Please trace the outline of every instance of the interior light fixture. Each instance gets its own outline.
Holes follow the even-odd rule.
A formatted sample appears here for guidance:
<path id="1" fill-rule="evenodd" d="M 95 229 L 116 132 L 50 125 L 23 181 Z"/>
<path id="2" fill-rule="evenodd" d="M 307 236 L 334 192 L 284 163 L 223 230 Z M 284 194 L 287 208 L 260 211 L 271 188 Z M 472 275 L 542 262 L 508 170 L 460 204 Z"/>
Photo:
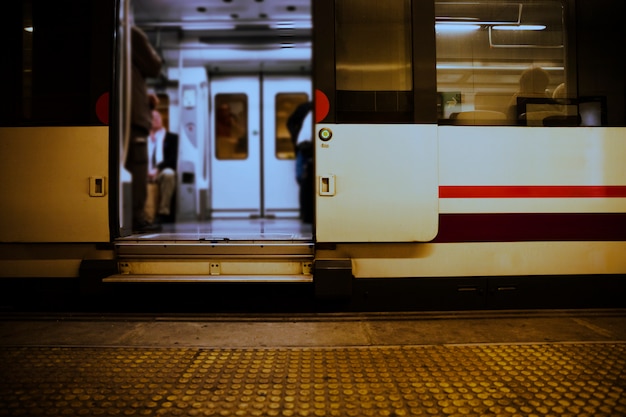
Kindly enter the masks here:
<path id="1" fill-rule="evenodd" d="M 493 30 L 499 30 L 518 31 L 522 30 L 531 31 L 538 31 L 545 30 L 547 26 L 543 25 L 497 25 L 492 27 Z"/>
<path id="2" fill-rule="evenodd" d="M 459 23 L 436 23 L 435 28 L 436 32 L 441 33 L 467 33 L 475 31 L 480 29 L 480 25 L 473 24 Z"/>
<path id="3" fill-rule="evenodd" d="M 24 27 L 24 29 L 27 33 L 28 32 L 32 33 L 34 29 L 32 26 L 27 26 L 29 27 Z"/>

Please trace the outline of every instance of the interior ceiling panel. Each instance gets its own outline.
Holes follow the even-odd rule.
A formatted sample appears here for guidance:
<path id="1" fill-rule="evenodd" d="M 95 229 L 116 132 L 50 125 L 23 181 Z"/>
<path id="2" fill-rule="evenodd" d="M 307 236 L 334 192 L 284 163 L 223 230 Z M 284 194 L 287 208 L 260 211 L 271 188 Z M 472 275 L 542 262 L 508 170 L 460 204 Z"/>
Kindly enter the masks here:
<path id="1" fill-rule="evenodd" d="M 310 28 L 311 22 L 311 11 L 310 0 L 265 0 L 261 1 L 243 0 L 234 0 L 227 2 L 220 0 L 204 1 L 164 0 L 134 0 L 132 4 L 134 18 L 138 25 L 153 27 L 175 27 L 184 31 L 221 29 L 240 25 L 266 25 L 272 27 L 287 24 Z"/>
<path id="2" fill-rule="evenodd" d="M 145 30 L 151 40 L 165 59 L 167 68 L 178 67 L 182 62 L 184 66 L 205 66 L 210 70 L 227 69 L 231 71 L 308 71 L 310 67 L 311 47 L 311 0 L 131 0 L 131 9 L 135 23 Z"/>

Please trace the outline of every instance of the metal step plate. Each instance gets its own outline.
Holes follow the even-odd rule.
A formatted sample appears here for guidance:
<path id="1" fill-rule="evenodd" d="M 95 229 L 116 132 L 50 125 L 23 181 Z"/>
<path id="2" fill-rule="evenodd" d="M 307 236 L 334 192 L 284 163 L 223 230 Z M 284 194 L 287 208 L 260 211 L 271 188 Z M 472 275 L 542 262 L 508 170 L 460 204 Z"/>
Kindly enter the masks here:
<path id="1" fill-rule="evenodd" d="M 171 275 L 142 275 L 116 274 L 104 279 L 103 282 L 112 283 L 130 282 L 135 283 L 187 283 L 203 282 L 226 283 L 285 283 L 309 283 L 313 282 L 313 276 L 309 274 L 293 275 L 274 275 L 270 276 L 260 275 L 181 275 L 177 276 Z"/>

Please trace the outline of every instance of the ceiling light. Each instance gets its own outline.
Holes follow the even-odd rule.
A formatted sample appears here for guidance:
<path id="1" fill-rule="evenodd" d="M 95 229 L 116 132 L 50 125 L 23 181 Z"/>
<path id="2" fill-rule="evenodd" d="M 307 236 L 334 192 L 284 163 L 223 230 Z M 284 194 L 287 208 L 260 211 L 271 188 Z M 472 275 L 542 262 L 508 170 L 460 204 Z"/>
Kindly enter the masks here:
<path id="1" fill-rule="evenodd" d="M 450 23 L 437 23 L 435 26 L 436 32 L 443 33 L 466 33 L 475 31 L 480 29 L 481 25 L 472 24 Z"/>
<path id="2" fill-rule="evenodd" d="M 493 31 L 494 30 L 505 30 L 512 31 L 521 30 L 534 31 L 538 31 L 546 29 L 546 25 L 498 25 L 496 26 L 492 26 Z"/>

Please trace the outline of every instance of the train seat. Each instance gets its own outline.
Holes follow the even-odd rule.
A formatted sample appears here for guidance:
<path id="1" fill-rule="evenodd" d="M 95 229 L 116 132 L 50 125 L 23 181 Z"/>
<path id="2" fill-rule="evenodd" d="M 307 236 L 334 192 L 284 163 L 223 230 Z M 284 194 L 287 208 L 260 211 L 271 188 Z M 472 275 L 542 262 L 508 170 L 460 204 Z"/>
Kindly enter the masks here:
<path id="1" fill-rule="evenodd" d="M 488 110 L 501 112 L 505 111 L 508 107 L 510 103 L 512 97 L 511 93 L 478 92 L 476 92 L 474 96 L 474 106 L 475 110 Z"/>
<path id="2" fill-rule="evenodd" d="M 525 120 L 527 126 L 578 126 L 580 123 L 580 116 L 576 114 L 574 115 L 568 115 L 567 113 L 559 111 L 532 111 L 520 115 L 520 120 Z"/>
<path id="3" fill-rule="evenodd" d="M 454 118 L 454 125 L 504 125 L 508 124 L 506 115 L 502 112 L 490 110 L 473 110 L 471 111 L 464 111 L 457 113 Z"/>

